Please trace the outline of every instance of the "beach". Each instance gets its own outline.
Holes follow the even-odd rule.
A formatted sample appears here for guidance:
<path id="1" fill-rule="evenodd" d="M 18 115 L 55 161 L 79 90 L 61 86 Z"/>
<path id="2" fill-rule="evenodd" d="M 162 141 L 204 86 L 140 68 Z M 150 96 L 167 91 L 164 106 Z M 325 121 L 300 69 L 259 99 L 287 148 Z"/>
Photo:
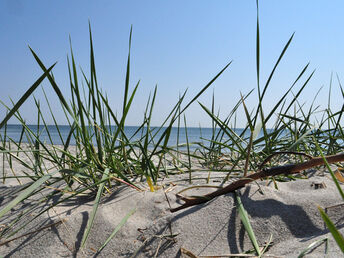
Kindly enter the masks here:
<path id="1" fill-rule="evenodd" d="M 93 207 L 93 199 L 88 196 L 73 197 L 50 209 L 32 222 L 16 235 L 0 240 L 0 255 L 7 257 L 177 257 L 230 257 L 236 254 L 241 254 L 254 249 L 239 216 L 236 199 L 233 193 L 220 196 L 204 204 L 194 206 L 174 213 L 169 209 L 177 207 L 183 202 L 176 197 L 176 193 L 191 186 L 194 187 L 180 194 L 191 196 L 200 196 L 215 190 L 217 188 L 195 188 L 206 185 L 224 187 L 234 180 L 221 184 L 226 173 L 214 171 L 210 172 L 201 171 L 201 166 L 197 165 L 192 173 L 192 184 L 189 183 L 189 174 L 177 174 L 160 178 L 155 188 L 155 192 L 151 192 L 146 181 L 137 180 L 136 184 L 142 191 L 137 190 L 124 184 L 113 185 L 101 199 L 89 237 L 84 247 L 81 247 L 81 240 Z M 268 257 L 297 257 L 313 243 L 317 243 L 316 248 L 308 251 L 306 257 L 323 257 L 328 251 L 327 257 L 339 257 L 342 253 L 324 224 L 317 207 L 321 206 L 343 234 L 343 215 L 340 197 L 333 181 L 324 167 L 318 167 L 307 171 L 307 179 L 292 180 L 275 184 L 270 180 L 260 180 L 247 185 L 238 191 L 243 205 L 247 212 L 259 245 L 263 248 L 269 244 L 264 255 Z M 43 202 L 40 197 L 47 196 L 43 192 L 25 200 L 9 212 L 0 222 L 3 231 L 9 218 L 18 216 L 24 211 L 32 209 L 28 216 L 28 220 L 67 194 L 56 194 L 51 198 L 45 198 Z M 18 189 L 23 188 L 12 178 L 10 181 L 0 185 L 1 197 L 1 207 L 9 203 L 18 193 Z M 128 219 L 101 252 L 96 252 L 128 213 Z M 14 171 L 22 171 L 26 170 L 20 164 L 13 162 L 12 167 Z M 48 192 L 63 187 L 58 183 L 43 190 Z M 10 168 L 6 166 L 7 174 L 11 173 Z M 11 241 L 15 236 L 20 238 Z M 325 243 L 328 238 L 327 248 Z"/>
<path id="2" fill-rule="evenodd" d="M 255 257 L 344 257 L 344 157 L 343 102 L 344 92 L 339 72 L 344 70 L 342 48 L 341 25 L 343 2 L 314 4 L 284 1 L 204 1 L 108 1 L 104 3 L 81 1 L 22 1 L 0 1 L 3 26 L 2 54 L 0 114 L 0 257 L 81 257 L 180 257 L 184 258 Z M 293 62 L 285 60 L 288 52 L 294 58 Z M 301 45 L 294 47 L 295 38 Z"/>

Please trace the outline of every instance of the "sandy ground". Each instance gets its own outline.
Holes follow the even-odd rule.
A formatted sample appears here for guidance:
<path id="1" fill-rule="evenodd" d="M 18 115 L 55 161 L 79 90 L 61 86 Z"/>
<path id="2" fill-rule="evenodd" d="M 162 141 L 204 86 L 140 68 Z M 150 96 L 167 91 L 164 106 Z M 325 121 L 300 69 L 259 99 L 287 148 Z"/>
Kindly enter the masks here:
<path id="1" fill-rule="evenodd" d="M 93 201 L 85 198 L 72 199 L 59 205 L 34 221 L 27 227 L 11 238 L 32 232 L 33 233 L 1 245 L 8 239 L 0 238 L 0 256 L 9 257 L 129 257 L 136 254 L 136 257 L 180 257 L 207 256 L 226 257 L 230 254 L 242 253 L 254 249 L 240 220 L 233 193 L 221 196 L 209 202 L 174 213 L 169 212 L 169 204 L 173 207 L 180 205 L 174 194 L 191 185 L 185 179 L 189 175 L 176 175 L 159 182 L 161 188 L 155 192 L 151 192 L 142 184 L 146 191 L 140 192 L 125 186 L 115 187 L 112 192 L 103 198 L 88 240 L 84 248 L 80 248 L 81 240 L 92 209 Z M 266 254 L 271 257 L 296 257 L 311 244 L 316 241 L 328 238 L 328 246 L 322 244 L 308 253 L 305 257 L 341 257 L 342 254 L 321 219 L 317 206 L 325 207 L 329 216 L 343 234 L 344 216 L 344 206 L 330 207 L 340 204 L 341 200 L 333 182 L 327 173 L 316 173 L 308 179 L 278 183 L 278 190 L 266 181 L 250 184 L 240 190 L 242 202 L 248 213 L 259 244 L 263 246 L 272 236 L 272 243 Z M 0 219 L 0 231 L 10 216 L 20 216 L 22 211 L 32 208 L 33 214 L 37 214 L 51 202 L 56 202 L 64 196 L 57 196 L 34 207 L 38 200 L 29 199 L 14 209 L 7 215 Z M 21 186 L 15 186 L 14 180 L 11 184 L 0 184 L 0 209 L 17 195 Z M 136 210 L 116 235 L 101 252 L 97 253 L 98 248 L 102 245 L 122 219 L 132 209 Z M 206 180 L 197 178 L 206 178 L 209 173 L 193 172 L 193 185 L 206 185 Z M 184 193 L 188 195 L 201 195 L 214 189 L 194 188 Z M 212 172 L 210 185 L 219 185 L 223 173 Z M 62 220 L 64 221 L 53 226 L 43 227 Z M 314 187 L 320 182 L 325 188 Z"/>

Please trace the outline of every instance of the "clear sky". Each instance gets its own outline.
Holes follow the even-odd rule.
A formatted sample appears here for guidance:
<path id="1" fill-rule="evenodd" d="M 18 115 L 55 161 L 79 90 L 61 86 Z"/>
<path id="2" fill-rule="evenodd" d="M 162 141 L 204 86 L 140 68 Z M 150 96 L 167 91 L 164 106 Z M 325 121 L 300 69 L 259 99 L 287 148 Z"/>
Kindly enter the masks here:
<path id="1" fill-rule="evenodd" d="M 8 104 L 10 96 L 15 102 L 42 73 L 31 54 L 28 45 L 32 47 L 47 66 L 59 61 L 53 71 L 58 84 L 68 99 L 69 93 L 68 74 L 66 57 L 69 52 L 69 35 L 71 36 L 76 61 L 88 74 L 89 48 L 88 19 L 91 21 L 98 79 L 100 86 L 108 95 L 114 110 L 120 112 L 122 103 L 130 26 L 133 25 L 131 90 L 139 79 L 141 83 L 128 120 L 128 125 L 137 125 L 142 121 L 144 108 L 150 91 L 158 84 L 156 108 L 153 114 L 153 124 L 158 125 L 169 112 L 178 99 L 178 95 L 188 87 L 188 101 L 232 59 L 232 64 L 207 92 L 198 100 L 210 107 L 213 90 L 215 94 L 216 107 L 220 109 L 220 114 L 225 117 L 240 97 L 240 92 L 247 93 L 252 89 L 256 89 L 255 41 L 256 33 L 256 0 L 238 1 L 222 0 L 175 0 L 171 1 L 153 0 L 122 1 L 108 0 L 91 1 L 87 0 L 60 0 L 56 1 L 36 0 L 2 0 L 0 4 L 0 79 L 1 100 Z M 267 98 L 263 104 L 267 112 L 289 87 L 306 64 L 311 62 L 307 75 L 316 68 L 315 75 L 301 97 L 301 102 L 311 103 L 317 91 L 323 86 L 317 102 L 325 108 L 327 104 L 327 98 L 331 72 L 337 73 L 344 83 L 344 1 L 292 0 L 288 1 L 261 0 L 260 7 L 261 53 L 261 84 L 265 82 L 285 44 L 294 31 L 295 36 L 273 79 Z M 209 126 L 209 119 L 196 102 L 186 113 L 189 126 Z M 36 123 L 36 113 L 32 107 L 33 102 L 29 102 L 21 108 L 22 115 L 30 123 Z M 334 79 L 332 99 L 334 110 L 344 103 L 337 83 Z M 47 91 L 50 101 L 55 106 L 59 105 L 49 84 L 45 82 L 43 86 Z M 249 109 L 254 108 L 257 102 L 257 89 L 246 103 Z M 64 114 L 57 108 L 55 113 L 60 124 L 65 124 Z M 238 119 L 239 125 L 245 124 L 245 116 L 239 114 Z M 44 108 L 41 88 L 35 94 L 41 101 Z M 5 109 L 0 107 L 0 120 L 5 116 Z"/>

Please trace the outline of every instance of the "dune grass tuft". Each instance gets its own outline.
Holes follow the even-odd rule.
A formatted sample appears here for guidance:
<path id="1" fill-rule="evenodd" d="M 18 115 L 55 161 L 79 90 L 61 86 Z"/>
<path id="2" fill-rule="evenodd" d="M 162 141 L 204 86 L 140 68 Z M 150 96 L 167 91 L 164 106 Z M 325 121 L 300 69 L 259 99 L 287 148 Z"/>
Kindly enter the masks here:
<path id="1" fill-rule="evenodd" d="M 154 111 L 158 88 L 150 95 L 145 106 L 143 120 L 133 135 L 126 135 L 126 121 L 141 81 L 129 86 L 130 76 L 131 46 L 132 28 L 129 37 L 129 48 L 124 86 L 123 106 L 119 115 L 112 109 L 107 96 L 98 85 L 91 28 L 89 28 L 90 48 L 90 70 L 88 75 L 84 70 L 78 70 L 71 43 L 68 59 L 68 74 L 71 96 L 71 100 L 66 100 L 52 73 L 55 64 L 46 67 L 33 49 L 29 48 L 37 63 L 42 70 L 42 74 L 17 102 L 11 107 L 1 102 L 8 111 L 0 124 L 0 150 L 3 162 L 2 182 L 15 178 L 19 184 L 23 182 L 30 183 L 21 188 L 16 197 L 0 209 L 0 219 L 6 219 L 6 229 L 0 232 L 0 239 L 10 238 L 48 210 L 71 198 L 85 195 L 93 198 L 93 208 L 82 241 L 82 247 L 86 244 L 102 196 L 111 190 L 114 185 L 124 184 L 139 191 L 138 181 L 145 181 L 151 191 L 155 191 L 159 178 L 176 173 L 188 173 L 190 184 L 192 180 L 193 163 L 201 164 L 209 180 L 211 171 L 220 171 L 224 173 L 225 179 L 245 177 L 255 171 L 260 170 L 260 165 L 267 157 L 277 152 L 291 152 L 304 153 L 313 156 L 336 154 L 343 151 L 344 135 L 342 125 L 344 105 L 338 110 L 331 110 L 330 97 L 328 107 L 322 110 L 315 105 L 316 95 L 309 108 L 301 102 L 300 97 L 313 76 L 314 71 L 308 72 L 309 64 L 306 64 L 294 81 L 281 97 L 275 101 L 266 99 L 266 95 L 278 67 L 292 41 L 294 34 L 290 36 L 275 63 L 265 83 L 261 83 L 260 38 L 257 0 L 257 20 L 256 53 L 257 75 L 257 104 L 253 107 L 248 106 L 246 100 L 253 97 L 253 90 L 241 95 L 234 107 L 223 118 L 215 110 L 215 98 L 212 99 L 212 106 L 208 107 L 199 102 L 200 106 L 212 121 L 212 134 L 210 139 L 204 137 L 198 142 L 190 142 L 188 138 L 187 120 L 184 111 L 202 95 L 231 64 L 225 65 L 190 101 L 186 101 L 187 91 L 180 95 L 174 106 L 159 127 L 153 127 L 151 123 Z M 27 125 L 20 113 L 20 106 L 32 96 L 46 78 L 59 99 L 70 129 L 68 137 L 63 137 L 56 119 L 48 99 L 44 93 L 51 117 L 62 145 L 58 146 L 53 140 L 51 129 L 47 124 L 39 100 L 34 99 L 37 112 L 37 131 Z M 59 196 L 58 201 L 52 202 L 44 209 L 27 219 L 33 210 L 28 208 L 20 217 L 6 217 L 10 210 L 28 198 L 34 198 L 39 203 L 48 200 L 52 200 L 54 196 Z M 263 254 L 251 228 L 248 215 L 237 196 L 240 213 L 258 256 Z M 20 140 L 16 141 L 7 135 L 8 120 L 15 117 L 22 126 Z M 282 155 L 276 160 L 271 160 L 268 165 L 272 166 L 291 159 L 295 162 L 302 161 L 306 157 L 298 155 L 292 158 Z M 116 228 L 99 250 L 105 246 L 135 211 L 134 207 Z M 245 114 L 246 126 L 240 129 L 236 127 L 238 112 Z M 342 245 L 342 240 L 333 228 L 323 211 L 319 209 L 326 223 Z M 173 146 L 169 145 L 172 129 L 177 126 L 177 144 Z M 22 174 L 12 169 L 12 162 L 17 162 L 27 169 Z M 273 177 L 274 183 L 297 178 L 295 175 Z M 44 130 L 50 140 L 46 143 L 40 136 Z M 178 137 L 183 129 L 186 136 L 185 143 Z M 270 110 L 264 108 L 267 101 L 274 104 Z M 5 163 L 9 165 L 12 176 L 6 172 Z M 344 93 L 341 83 L 337 77 L 339 86 L 344 99 Z M 338 190 L 343 198 L 343 193 L 337 181 Z M 185 124 L 181 129 L 181 118 Z M 166 166 L 166 161 L 172 164 Z"/>

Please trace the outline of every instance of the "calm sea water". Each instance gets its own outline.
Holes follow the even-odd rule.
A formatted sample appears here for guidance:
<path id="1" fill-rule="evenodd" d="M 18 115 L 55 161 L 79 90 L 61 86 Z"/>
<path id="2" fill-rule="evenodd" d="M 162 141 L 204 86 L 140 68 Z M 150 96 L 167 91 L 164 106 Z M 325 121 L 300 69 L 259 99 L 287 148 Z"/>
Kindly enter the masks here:
<path id="1" fill-rule="evenodd" d="M 48 126 L 48 130 L 44 130 L 44 129 L 41 125 L 40 130 L 40 140 L 48 144 L 62 144 L 67 138 L 70 131 L 70 126 L 62 125 L 58 126 L 58 129 L 53 125 Z M 205 139 L 211 140 L 213 133 L 213 128 L 202 128 L 188 127 L 187 130 L 188 142 L 191 143 L 201 142 L 204 144 L 208 145 L 211 143 Z M 8 125 L 6 131 L 6 136 L 12 139 L 19 143 L 22 132 L 22 125 Z M 135 135 L 134 135 L 138 128 L 137 126 L 126 126 L 124 131 L 127 137 L 134 141 L 139 140 L 142 135 L 141 131 Z M 171 134 L 168 144 L 170 146 L 174 146 L 177 144 L 178 134 L 178 129 L 173 127 Z M 185 128 L 179 128 L 179 144 L 186 143 L 186 135 Z M 37 125 L 27 125 L 33 132 L 37 132 Z M 3 140 L 5 134 L 5 130 L 3 127 L 0 131 L 0 135 Z M 163 131 L 161 130 L 154 139 L 157 141 L 160 137 Z M 28 142 L 27 138 L 24 133 L 21 142 Z M 197 148 L 198 144 L 194 144 L 190 146 L 193 149 Z M 75 145 L 75 140 L 73 137 L 70 144 Z M 236 132 L 240 134 L 242 131 L 242 129 L 236 129 Z M 155 132 L 159 129 L 157 128 L 150 128 Z M 228 139 L 226 136 L 222 139 Z M 217 128 L 216 133 L 219 131 Z M 114 126 L 112 129 L 115 130 Z"/>

